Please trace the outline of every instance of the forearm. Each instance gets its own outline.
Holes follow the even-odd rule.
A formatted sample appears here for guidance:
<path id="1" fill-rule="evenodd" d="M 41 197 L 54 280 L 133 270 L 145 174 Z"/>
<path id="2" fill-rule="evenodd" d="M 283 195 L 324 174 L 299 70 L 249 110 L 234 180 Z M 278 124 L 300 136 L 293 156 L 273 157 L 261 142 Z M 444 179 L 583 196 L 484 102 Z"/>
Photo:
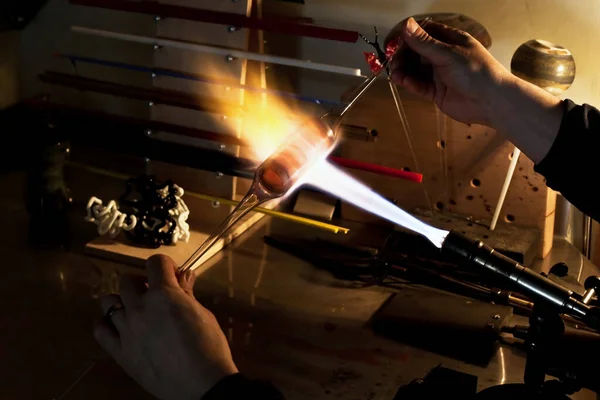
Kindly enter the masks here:
<path id="1" fill-rule="evenodd" d="M 491 93 L 489 117 L 490 125 L 514 144 L 536 164 L 542 161 L 550 149 L 559 131 L 564 111 L 564 107 L 559 99 L 543 90 L 512 75 L 507 75 L 496 88 L 492 89 Z"/>

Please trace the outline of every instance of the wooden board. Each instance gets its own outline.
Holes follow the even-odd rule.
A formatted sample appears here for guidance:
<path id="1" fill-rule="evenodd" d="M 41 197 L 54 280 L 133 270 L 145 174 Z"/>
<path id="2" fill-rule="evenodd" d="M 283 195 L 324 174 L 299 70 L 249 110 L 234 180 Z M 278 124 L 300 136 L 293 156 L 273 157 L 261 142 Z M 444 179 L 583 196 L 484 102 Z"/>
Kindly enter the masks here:
<path id="1" fill-rule="evenodd" d="M 85 253 L 91 256 L 127 265 L 143 268 L 147 259 L 154 254 L 164 254 L 172 258 L 178 266 L 182 265 L 198 248 L 208 237 L 210 233 L 216 226 L 195 223 L 188 243 L 182 242 L 169 246 L 163 246 L 157 249 L 144 248 L 131 245 L 123 235 L 114 240 L 104 237 L 100 237 L 88 243 L 85 248 Z M 253 213 L 247 216 L 223 238 L 218 241 L 202 258 L 195 263 L 192 268 L 198 275 L 209 268 L 213 263 L 208 261 L 227 245 L 240 236 L 256 223 L 262 219 L 263 214 Z"/>
<path id="2" fill-rule="evenodd" d="M 230 212 L 231 207 L 225 206 L 215 207 L 211 202 L 184 195 L 183 199 L 191 210 L 188 222 L 191 228 L 191 237 L 188 243 L 182 242 L 169 246 L 163 246 L 158 249 L 141 248 L 129 243 L 123 233 L 115 241 L 105 237 L 98 237 L 87 244 L 85 250 L 86 254 L 107 261 L 98 265 L 109 265 L 113 263 L 129 265 L 133 267 L 143 267 L 146 259 L 155 253 L 165 254 L 173 258 L 178 265 L 184 262 L 222 221 Z M 90 197 L 95 196 L 100 198 L 106 203 L 111 200 L 116 199 L 124 192 L 125 182 L 117 178 L 101 175 L 77 168 L 67 167 L 67 178 L 73 199 L 79 204 L 85 204 Z M 206 254 L 198 263 L 196 268 L 201 268 L 198 273 L 212 266 L 212 257 L 233 240 L 239 237 L 251 227 L 262 219 L 264 215 L 256 213 L 250 213 Z M 204 172 L 185 168 L 177 170 L 177 183 L 185 188 L 194 187 L 209 188 L 212 195 L 219 195 L 219 185 L 214 182 L 209 184 L 204 181 L 204 186 L 196 186 L 201 182 L 195 182 L 194 178 L 198 172 Z M 109 163 L 107 158 L 98 154 L 96 160 L 93 153 L 85 152 L 89 158 L 86 164 L 108 169 L 115 160 L 112 156 Z M 134 176 L 140 173 L 139 168 L 143 168 L 138 159 L 129 159 L 121 157 L 122 164 Z M 280 203 L 277 199 L 261 206 L 267 208 L 275 208 Z M 171 168 L 180 168 L 163 163 L 160 169 L 164 174 Z M 198 210 L 211 210 L 201 215 Z M 235 196 L 235 200 L 241 200 L 241 196 Z M 228 190 L 227 184 L 222 190 Z M 85 211 L 82 211 L 82 219 Z M 80 157 L 85 154 L 79 153 Z M 77 159 L 73 161 L 83 161 Z"/>
<path id="3" fill-rule="evenodd" d="M 421 185 L 392 178 L 356 171 L 350 172 L 387 198 L 395 200 L 400 207 L 409 210 L 430 207 L 424 192 L 426 188 L 435 214 L 456 213 L 489 224 L 492 217 L 509 164 L 513 146 L 489 128 L 475 125 L 469 126 L 452 120 L 438 113 L 434 104 L 417 98 L 400 90 L 403 104 L 411 130 L 410 136 L 424 180 Z M 372 87 L 347 117 L 346 123 L 369 126 L 379 131 L 378 141 L 371 143 L 344 141 L 342 149 L 342 156 L 396 168 L 407 168 L 416 171 L 407 140 L 395 108 L 388 83 L 382 80 Z M 543 258 L 551 249 L 556 199 L 556 194 L 546 186 L 543 177 L 533 172 L 533 162 L 522 154 L 501 214 L 500 224 L 539 229 L 542 237 L 538 253 Z M 350 205 L 343 203 L 342 214 L 344 218 L 373 222 L 378 219 Z M 446 125 L 446 135 L 443 145 L 439 134 L 441 123 Z"/>

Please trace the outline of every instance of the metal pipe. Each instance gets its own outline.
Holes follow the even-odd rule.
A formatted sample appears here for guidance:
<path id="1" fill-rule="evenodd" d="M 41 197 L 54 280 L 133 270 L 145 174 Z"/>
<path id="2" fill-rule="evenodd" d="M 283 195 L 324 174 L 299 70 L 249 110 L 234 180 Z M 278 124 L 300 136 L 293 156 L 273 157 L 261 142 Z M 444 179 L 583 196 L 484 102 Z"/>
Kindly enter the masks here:
<path id="1" fill-rule="evenodd" d="M 160 68 L 143 66 L 121 62 L 67 54 L 58 53 L 54 56 L 67 59 L 73 63 L 86 63 L 113 68 L 125 69 L 130 71 L 143 72 L 147 73 L 155 77 L 159 76 L 186 80 L 220 86 L 227 88 L 236 88 L 251 92 L 269 94 L 267 95 L 285 98 L 290 98 L 305 102 L 308 102 L 320 105 L 328 105 L 337 106 L 343 102 L 305 96 L 291 92 L 281 91 L 254 87 L 234 81 L 217 80 L 198 74 L 175 70 Z"/>
<path id="2" fill-rule="evenodd" d="M 211 113 L 221 114 L 225 111 L 230 111 L 231 116 L 243 115 L 245 111 L 244 107 L 238 104 L 228 103 L 213 97 L 194 95 L 166 89 L 150 89 L 77 76 L 50 71 L 47 71 L 39 75 L 40 80 L 45 83 L 75 88 L 79 90 L 90 91 L 160 104 L 196 110 Z M 341 132 L 344 136 L 361 140 L 374 141 L 377 136 L 376 131 L 361 126 L 341 124 Z"/>
<path id="3" fill-rule="evenodd" d="M 249 144 L 234 136 L 167 123 L 105 113 L 46 102 L 31 104 L 35 107 L 52 112 L 53 117 L 57 117 L 69 126 L 91 126 L 97 128 L 103 126 L 107 127 L 103 134 L 105 140 L 111 143 L 111 149 L 118 150 L 120 144 L 131 143 L 130 148 L 135 148 L 139 156 L 149 157 L 150 152 L 157 155 L 150 158 L 170 156 L 171 161 L 175 160 L 178 155 L 169 153 L 166 149 L 177 145 L 165 142 L 161 149 L 143 148 L 144 142 L 139 133 L 145 131 L 147 135 L 156 132 L 163 132 L 230 145 L 245 146 Z M 330 155 L 328 158 L 333 164 L 341 166 L 420 183 L 423 177 L 421 173 L 401 171 L 378 165 Z M 231 156 L 231 163 L 227 162 L 223 164 L 239 165 L 243 167 L 231 167 L 216 170 L 224 173 L 230 170 L 232 175 L 252 179 L 254 168 L 259 165 L 258 161 L 244 158 Z M 180 145 L 182 154 L 189 154 L 190 161 L 199 168 L 206 169 L 208 164 L 202 161 L 203 157 L 193 157 L 194 151 L 199 155 L 203 150 Z M 97 135 L 91 137 L 92 131 L 88 129 L 88 135 L 72 138 L 76 141 L 83 142 L 97 142 Z M 130 134 L 116 140 L 115 126 L 121 132 L 131 130 Z M 208 151 L 207 155 L 213 154 L 220 159 L 226 159 L 228 154 Z M 74 133 L 84 129 L 72 129 Z M 147 150 L 148 154 L 140 154 Z"/>
<path id="4" fill-rule="evenodd" d="M 219 113 L 225 110 L 230 110 L 234 114 L 238 113 L 242 110 L 239 104 L 227 103 L 219 99 L 212 97 L 193 95 L 171 90 L 161 89 L 149 89 L 83 77 L 69 74 L 58 73 L 51 71 L 47 71 L 39 76 L 40 80 L 45 83 L 100 93 L 119 96 L 137 100 L 142 100 L 165 105 L 190 109 L 212 113 Z"/>
<path id="5" fill-rule="evenodd" d="M 322 27 L 293 21 L 289 18 L 255 18 L 241 14 L 167 4 L 154 1 L 94 0 L 70 0 L 70 4 L 98 7 L 122 11 L 139 13 L 162 17 L 166 17 L 217 24 L 228 25 L 238 28 L 245 28 L 321 39 L 354 43 L 359 39 L 359 33 L 355 31 Z"/>
<path id="6" fill-rule="evenodd" d="M 225 57 L 229 56 L 273 64 L 275 64 L 339 74 L 362 77 L 361 69 L 312 62 L 285 57 L 248 52 L 239 50 L 196 43 L 129 34 L 77 26 L 74 26 L 70 29 L 75 32 L 100 37 L 138 43 L 143 44 L 174 48 L 196 52 L 213 54 Z"/>

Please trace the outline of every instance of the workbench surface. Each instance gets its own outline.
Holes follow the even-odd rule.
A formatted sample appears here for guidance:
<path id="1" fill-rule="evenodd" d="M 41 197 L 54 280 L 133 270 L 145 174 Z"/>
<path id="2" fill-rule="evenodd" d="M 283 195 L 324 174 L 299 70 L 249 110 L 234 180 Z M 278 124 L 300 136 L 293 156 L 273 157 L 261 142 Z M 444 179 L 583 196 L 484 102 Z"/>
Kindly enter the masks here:
<path id="1" fill-rule="evenodd" d="M 284 393 L 287 399 L 392 399 L 399 386 L 421 377 L 438 365 L 478 375 L 480 389 L 497 384 L 521 381 L 524 362 L 523 354 L 512 348 L 502 346 L 487 367 L 475 366 L 376 336 L 366 325 L 372 315 L 388 297 L 390 293 L 376 288 L 355 288 L 299 259 L 263 244 L 264 234 L 302 232 L 315 236 L 310 229 L 266 218 L 217 256 L 213 266 L 198 279 L 195 290 L 197 298 L 215 313 L 231 343 L 235 361 L 240 369 L 254 377 L 272 380 Z M 4 264 L 4 275 L 0 283 L 0 298 L 4 306 L 0 329 L 0 349 L 2 381 L 0 397 L 8 399 L 150 399 L 98 346 L 92 336 L 93 322 L 101 316 L 98 301 L 99 294 L 116 288 L 116 271 L 82 254 L 83 244 L 94 236 L 94 225 L 76 224 L 77 238 L 70 251 L 34 250 L 27 244 L 28 217 L 22 202 L 23 175 L 3 174 L 0 178 L 5 187 L 12 188 L 0 200 L 3 227 L 0 251 Z M 582 266 L 582 276 L 591 273 L 588 264 L 571 251 L 567 244 L 558 242 L 553 257 Z M 581 392 L 573 398 L 596 398 L 588 392 Z M 362 231 L 352 225 L 354 236 Z M 545 260 L 542 266 L 550 265 L 552 260 Z"/>

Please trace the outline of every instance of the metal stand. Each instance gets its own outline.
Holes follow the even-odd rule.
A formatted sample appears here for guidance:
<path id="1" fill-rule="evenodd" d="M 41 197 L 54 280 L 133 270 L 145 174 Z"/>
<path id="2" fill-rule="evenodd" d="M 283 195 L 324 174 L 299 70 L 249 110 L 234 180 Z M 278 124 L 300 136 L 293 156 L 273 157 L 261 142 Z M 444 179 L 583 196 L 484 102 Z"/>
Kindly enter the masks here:
<path id="1" fill-rule="evenodd" d="M 553 351 L 559 345 L 564 334 L 565 328 L 563 321 L 558 314 L 539 305 L 535 305 L 532 314 L 529 319 L 530 324 L 525 342 L 528 352 L 524 375 L 524 383 L 528 391 L 534 396 L 540 395 L 548 399 L 546 376 L 548 372 Z M 559 396 L 561 397 L 572 394 L 577 390 L 567 390 L 567 387 L 573 386 L 565 383 L 561 394 L 556 393 L 556 384 L 550 384 L 552 387 L 552 398 Z"/>
<path id="2" fill-rule="evenodd" d="M 538 399 L 551 400 L 564 400 L 584 388 L 600 393 L 600 384 L 596 370 L 581 362 L 586 359 L 592 359 L 598 355 L 597 342 L 580 342 L 578 346 L 566 348 L 565 326 L 561 315 L 577 316 L 578 312 L 568 307 L 557 307 L 556 303 L 548 300 L 549 296 L 528 296 L 536 299 L 529 318 L 529 327 L 513 331 L 514 336 L 524 340 L 527 356 L 524 372 L 523 383 L 493 386 L 473 395 L 475 400 L 534 400 Z M 568 298 L 561 294 L 564 304 L 569 303 L 586 312 L 585 317 L 581 319 L 591 328 L 598 332 L 598 310 L 591 302 L 600 292 L 600 278 L 593 276 L 586 279 L 584 286 L 586 290 L 582 296 L 568 291 Z M 487 257 L 485 252 L 466 253 L 480 261 L 484 265 L 494 265 L 496 271 L 505 273 L 514 272 L 511 277 L 525 280 L 530 277 L 529 282 L 537 282 L 529 272 L 527 276 L 521 266 L 515 264 L 516 268 L 511 267 L 512 261 L 501 257 L 497 260 Z M 437 383 L 420 380 L 401 388 L 398 393 L 406 400 L 426 398 L 434 398 L 425 396 L 432 389 L 428 387 Z M 457 388 L 447 388 L 443 396 L 458 398 L 453 391 Z M 537 288 L 549 292 L 553 284 L 547 281 L 544 288 L 538 281 Z M 451 250 L 460 241 L 446 244 Z M 471 398 L 471 394 L 463 393 L 461 398 Z M 558 263 L 554 268 L 566 267 Z M 530 289 L 537 286 L 533 284 L 524 289 Z M 547 380 L 547 375 L 555 378 Z M 479 245 L 478 250 L 486 246 Z M 503 259 L 507 264 L 502 265 Z M 521 275 L 516 274 L 521 270 Z"/>
<path id="3" fill-rule="evenodd" d="M 500 385 L 484 390 L 477 395 L 477 399 L 498 399 L 510 396 L 512 400 L 527 399 L 569 399 L 569 396 L 579 391 L 584 387 L 592 388 L 596 385 L 589 383 L 589 376 L 585 374 L 581 375 L 566 365 L 558 365 L 554 358 L 563 338 L 565 331 L 565 325 L 560 315 L 556 310 L 536 302 L 533 308 L 525 338 L 525 344 L 527 351 L 527 356 L 523 384 Z M 598 277 L 589 277 L 584 284 L 586 291 L 582 297 L 582 302 L 587 305 L 595 295 L 600 287 L 600 281 Z M 554 380 L 546 380 L 546 375 L 558 377 Z M 553 267 L 561 266 L 561 262 Z"/>
<path id="4" fill-rule="evenodd" d="M 529 319 L 530 324 L 525 341 L 527 356 L 523 384 L 511 384 L 494 386 L 479 392 L 475 399 L 479 400 L 504 399 L 509 398 L 513 400 L 528 399 L 568 399 L 570 395 L 581 389 L 581 386 L 572 381 L 554 380 L 546 381 L 546 376 L 549 372 L 551 365 L 551 360 L 554 350 L 559 346 L 565 330 L 564 323 L 558 314 L 542 306 L 535 305 L 532 314 Z M 560 375 L 567 377 L 571 376 L 568 372 Z"/>

